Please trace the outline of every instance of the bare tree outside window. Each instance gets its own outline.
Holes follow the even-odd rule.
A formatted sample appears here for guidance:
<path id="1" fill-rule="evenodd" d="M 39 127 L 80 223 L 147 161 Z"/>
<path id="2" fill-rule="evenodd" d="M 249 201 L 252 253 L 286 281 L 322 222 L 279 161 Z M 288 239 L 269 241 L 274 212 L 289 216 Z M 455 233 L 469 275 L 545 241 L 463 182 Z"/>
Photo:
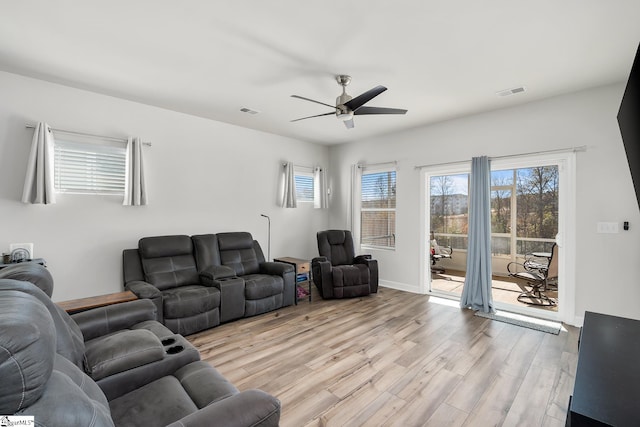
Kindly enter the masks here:
<path id="1" fill-rule="evenodd" d="M 554 239 L 558 231 L 558 205 L 559 175 L 557 166 L 544 166 L 517 170 L 517 237 L 525 238 Z M 544 242 L 519 241 L 518 253 L 522 254 L 534 251 L 549 251 L 552 243 Z"/>
<path id="2" fill-rule="evenodd" d="M 431 213 L 430 226 L 436 240 L 441 244 L 457 249 L 466 249 L 467 245 L 468 219 L 468 174 L 451 175 L 431 176 L 430 181 L 430 209 Z"/>

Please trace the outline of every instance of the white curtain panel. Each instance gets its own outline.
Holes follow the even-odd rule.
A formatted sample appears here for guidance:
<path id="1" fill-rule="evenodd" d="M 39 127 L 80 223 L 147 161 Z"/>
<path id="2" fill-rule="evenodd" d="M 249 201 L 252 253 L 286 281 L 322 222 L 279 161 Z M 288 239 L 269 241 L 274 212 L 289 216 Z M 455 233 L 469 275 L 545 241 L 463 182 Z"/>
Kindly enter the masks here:
<path id="1" fill-rule="evenodd" d="M 283 173 L 283 182 L 282 207 L 289 208 L 296 208 L 297 206 L 294 172 L 294 165 L 291 161 L 284 164 Z"/>
<path id="2" fill-rule="evenodd" d="M 142 143 L 140 138 L 129 137 L 127 144 L 125 182 L 125 188 L 123 205 L 128 206 L 138 206 L 147 205 L 147 195 L 144 174 L 142 147 Z"/>
<path id="3" fill-rule="evenodd" d="M 321 209 L 328 208 L 328 194 L 327 179 L 325 170 L 317 166 L 314 170 L 314 208 Z"/>
<path id="4" fill-rule="evenodd" d="M 360 250 L 360 231 L 361 219 L 360 215 L 361 203 L 361 191 L 362 169 L 362 165 L 358 164 L 351 165 L 351 193 L 348 216 L 347 220 L 352 234 L 354 244 L 354 248 L 357 254 Z"/>
<path id="5" fill-rule="evenodd" d="M 43 204 L 51 204 L 55 203 L 54 173 L 54 138 L 50 127 L 45 122 L 39 122 L 35 128 L 32 143 L 30 155 L 28 160 L 22 199 L 22 203 Z"/>

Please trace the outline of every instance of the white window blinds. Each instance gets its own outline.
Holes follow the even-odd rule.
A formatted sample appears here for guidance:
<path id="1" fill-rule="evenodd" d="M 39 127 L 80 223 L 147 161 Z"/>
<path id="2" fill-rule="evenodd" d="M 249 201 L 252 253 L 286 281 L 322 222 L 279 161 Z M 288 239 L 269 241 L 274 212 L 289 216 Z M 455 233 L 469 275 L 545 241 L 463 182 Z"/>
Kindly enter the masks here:
<path id="1" fill-rule="evenodd" d="M 396 173 L 395 169 L 367 171 L 365 168 L 362 173 L 361 182 L 361 231 L 360 236 L 362 245 L 389 248 L 395 248 L 396 204 Z"/>
<path id="2" fill-rule="evenodd" d="M 297 202 L 314 202 L 314 185 L 313 172 L 302 171 L 300 167 L 296 167 L 294 176 L 296 191 L 296 198 Z"/>
<path id="3" fill-rule="evenodd" d="M 126 161 L 126 150 L 124 146 L 115 146 L 72 142 L 56 140 L 55 145 L 54 172 L 55 188 L 57 192 L 92 194 L 111 194 L 120 195 L 124 194 Z"/>

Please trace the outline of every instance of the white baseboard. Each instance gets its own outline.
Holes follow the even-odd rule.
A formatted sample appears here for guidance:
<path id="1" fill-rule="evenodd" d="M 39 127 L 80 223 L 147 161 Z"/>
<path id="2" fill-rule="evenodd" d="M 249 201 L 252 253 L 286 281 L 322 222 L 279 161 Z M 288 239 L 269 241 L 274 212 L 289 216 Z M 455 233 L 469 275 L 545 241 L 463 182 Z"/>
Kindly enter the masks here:
<path id="1" fill-rule="evenodd" d="M 398 290 L 403 291 L 414 293 L 420 293 L 419 287 L 403 283 L 384 280 L 379 280 L 379 286 L 385 287 Z"/>
<path id="2" fill-rule="evenodd" d="M 573 321 L 574 322 L 570 324 L 573 326 L 580 327 L 582 327 L 584 322 L 584 317 L 580 316 L 575 316 Z"/>

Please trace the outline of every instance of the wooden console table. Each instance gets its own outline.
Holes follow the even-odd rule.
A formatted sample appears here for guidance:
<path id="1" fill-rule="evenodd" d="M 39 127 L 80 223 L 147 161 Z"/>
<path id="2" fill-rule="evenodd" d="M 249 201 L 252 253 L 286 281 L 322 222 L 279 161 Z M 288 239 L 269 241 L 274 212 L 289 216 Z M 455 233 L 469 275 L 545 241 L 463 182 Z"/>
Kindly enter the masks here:
<path id="1" fill-rule="evenodd" d="M 138 299 L 134 293 L 130 291 L 124 291 L 115 293 L 91 297 L 77 299 L 59 302 L 56 304 L 67 312 L 71 314 L 99 307 L 120 303 L 131 301 Z"/>
<path id="2" fill-rule="evenodd" d="M 640 321 L 590 312 L 586 312 L 579 343 L 579 353 L 573 395 L 570 399 L 567 417 L 566 426 L 640 426 L 640 412 L 638 408 L 638 399 L 640 392 Z"/>

